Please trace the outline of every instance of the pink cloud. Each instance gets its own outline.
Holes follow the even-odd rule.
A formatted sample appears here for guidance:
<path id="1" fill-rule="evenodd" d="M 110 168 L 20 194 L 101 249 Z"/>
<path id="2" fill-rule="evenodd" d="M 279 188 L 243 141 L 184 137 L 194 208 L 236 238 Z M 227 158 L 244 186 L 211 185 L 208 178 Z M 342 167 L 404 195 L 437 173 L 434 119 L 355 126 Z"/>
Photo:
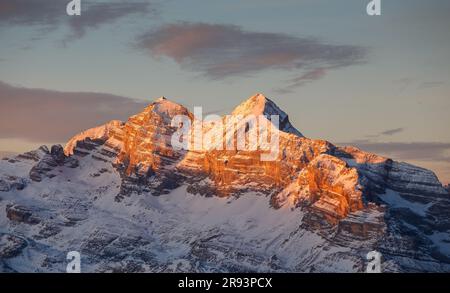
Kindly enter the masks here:
<path id="1" fill-rule="evenodd" d="M 198 72 L 211 79 L 216 79 L 258 72 L 269 69 L 299 71 L 300 76 L 291 82 L 301 83 L 318 79 L 324 75 L 327 69 L 333 69 L 353 65 L 364 61 L 365 49 L 357 46 L 345 45 L 331 45 L 312 38 L 298 37 L 285 34 L 246 31 L 237 26 L 231 25 L 217 25 L 202 23 L 178 23 L 163 26 L 155 30 L 150 31 L 138 37 L 137 42 L 137 47 L 157 57 L 163 56 L 172 59 L 182 67 L 191 71 Z"/>

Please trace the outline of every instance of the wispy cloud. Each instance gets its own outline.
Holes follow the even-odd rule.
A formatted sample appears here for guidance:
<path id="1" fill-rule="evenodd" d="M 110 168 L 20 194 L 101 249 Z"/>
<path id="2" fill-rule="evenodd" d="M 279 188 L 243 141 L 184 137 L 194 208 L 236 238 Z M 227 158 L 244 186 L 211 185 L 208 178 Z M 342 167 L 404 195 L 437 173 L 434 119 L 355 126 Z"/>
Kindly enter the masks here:
<path id="1" fill-rule="evenodd" d="M 404 128 L 396 128 L 392 129 L 386 130 L 380 133 L 382 135 L 392 136 L 393 135 L 404 131 Z"/>
<path id="2" fill-rule="evenodd" d="M 238 26 L 200 23 L 186 23 L 169 24 L 143 34 L 137 38 L 136 46 L 156 57 L 167 57 L 173 60 L 183 68 L 203 75 L 212 79 L 218 79 L 249 74 L 271 69 L 291 71 L 297 72 L 298 76 L 289 81 L 289 86 L 294 87 L 323 77 L 328 70 L 353 65 L 364 61 L 367 51 L 362 47 L 347 45 L 336 45 L 328 44 L 313 38 L 292 36 L 288 34 L 246 31 Z"/>
<path id="3" fill-rule="evenodd" d="M 33 89 L 13 86 L 0 81 L 0 139 L 20 139 L 37 142 L 47 141 L 52 142 L 60 142 L 65 141 L 73 135 L 83 130 L 106 122 L 113 119 L 125 119 L 131 115 L 142 110 L 148 102 L 138 101 L 124 97 L 107 94 L 83 92 L 63 92 L 40 89 Z"/>
<path id="4" fill-rule="evenodd" d="M 399 95 L 403 93 L 409 86 L 415 82 L 415 78 L 407 77 L 403 77 L 405 78 L 401 78 L 393 80 L 392 83 L 397 87 L 398 87 L 397 91 L 397 95 Z"/>
<path id="5" fill-rule="evenodd" d="M 319 67 L 306 72 L 297 77 L 293 78 L 289 80 L 287 85 L 275 89 L 275 92 L 280 94 L 289 93 L 293 92 L 294 89 L 298 87 L 306 84 L 320 79 L 324 77 L 327 73 L 330 68 Z"/>
<path id="6" fill-rule="evenodd" d="M 81 37 L 90 29 L 98 28 L 100 25 L 112 23 L 121 18 L 135 14 L 149 13 L 154 11 L 152 4 L 148 1 L 133 0 L 127 1 L 111 1 L 105 2 L 85 0 L 81 1 L 82 16 L 68 16 L 66 13 L 66 6 L 70 1 L 52 0 L 1 0 L 0 5 L 0 25 L 12 25 L 35 26 L 45 30 L 52 30 L 64 25 L 69 28 L 71 37 Z"/>
<path id="7" fill-rule="evenodd" d="M 412 90 L 425 90 L 440 87 L 445 85 L 447 83 L 444 81 L 438 80 L 434 80 L 422 81 L 416 78 L 409 77 L 406 77 L 398 79 L 392 81 L 394 85 L 398 86 L 398 93 L 396 94 L 401 94 L 405 92 L 405 91 L 409 89 Z"/>
<path id="8" fill-rule="evenodd" d="M 402 132 L 405 131 L 405 128 L 401 127 L 398 128 L 388 129 L 375 134 L 372 134 L 366 135 L 366 137 L 371 139 L 378 138 L 384 136 L 392 136 L 394 135 Z M 368 140 L 363 140 L 366 141 L 370 141 Z"/>
<path id="9" fill-rule="evenodd" d="M 441 81 L 425 81 L 427 82 L 423 82 L 417 87 L 420 89 L 427 89 L 432 88 L 439 87 L 445 84 L 445 82 Z"/>

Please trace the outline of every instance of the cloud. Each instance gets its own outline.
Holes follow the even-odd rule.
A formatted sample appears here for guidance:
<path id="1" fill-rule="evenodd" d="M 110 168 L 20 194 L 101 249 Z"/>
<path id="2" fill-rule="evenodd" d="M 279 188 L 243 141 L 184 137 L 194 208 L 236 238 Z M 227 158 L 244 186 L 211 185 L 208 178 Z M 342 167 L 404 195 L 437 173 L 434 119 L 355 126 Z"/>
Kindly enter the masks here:
<path id="1" fill-rule="evenodd" d="M 386 130 L 380 133 L 382 135 L 392 136 L 393 135 L 404 131 L 404 128 L 396 128 L 392 129 Z"/>
<path id="2" fill-rule="evenodd" d="M 298 77 L 293 79 L 294 84 L 301 84 L 312 81 L 317 80 L 323 77 L 326 73 L 326 69 L 324 68 L 318 68 L 313 70 L 312 70 L 305 73 Z"/>
<path id="3" fill-rule="evenodd" d="M 327 70 L 353 65 L 363 61 L 367 51 L 362 47 L 346 45 L 333 45 L 325 43 L 313 38 L 303 37 L 297 37 L 279 33 L 256 32 L 246 31 L 237 26 L 213 24 L 183 22 L 185 23 L 169 24 L 143 34 L 138 37 L 136 43 L 137 48 L 144 50 L 154 57 L 167 57 L 179 64 L 182 68 L 199 73 L 211 79 L 220 79 L 235 76 L 240 76 L 271 69 L 293 71 L 299 75 L 290 81 L 290 86 L 294 87 L 323 77 Z"/>
<path id="4" fill-rule="evenodd" d="M 423 82 L 417 87 L 420 89 L 427 89 L 432 88 L 439 87 L 445 84 L 445 82 L 441 81 L 425 81 L 427 82 Z"/>
<path id="5" fill-rule="evenodd" d="M 404 77 L 404 78 L 397 79 L 392 81 L 392 83 L 398 87 L 398 90 L 397 95 L 399 95 L 403 93 L 409 86 L 415 82 L 415 78 L 408 77 Z"/>
<path id="6" fill-rule="evenodd" d="M 436 142 L 412 142 L 408 143 L 402 142 L 373 142 L 366 140 L 359 140 L 345 143 L 339 143 L 339 145 L 354 145 L 366 151 L 380 154 L 401 160 L 409 161 L 427 161 L 446 162 L 450 163 L 450 143 Z"/>
<path id="7" fill-rule="evenodd" d="M 436 88 L 443 86 L 447 83 L 444 81 L 437 80 L 433 81 L 421 81 L 416 78 L 406 77 L 404 78 L 397 79 L 392 81 L 394 85 L 398 86 L 398 93 L 396 94 L 402 94 L 405 90 L 410 89 L 415 89 L 424 90 Z"/>
<path id="8" fill-rule="evenodd" d="M 365 136 L 368 138 L 372 138 L 370 139 L 377 138 L 384 136 L 392 136 L 395 134 L 403 132 L 406 129 L 402 127 L 399 128 L 390 129 L 374 134 L 370 134 Z M 362 140 L 368 142 L 371 140 Z M 360 141 L 359 139 L 358 141 Z"/>
<path id="9" fill-rule="evenodd" d="M 281 94 L 289 93 L 293 92 L 295 88 L 302 86 L 306 84 L 320 79 L 325 76 L 329 68 L 316 68 L 302 74 L 299 76 L 291 79 L 286 86 L 278 88 L 275 89 L 275 92 Z"/>
<path id="10" fill-rule="evenodd" d="M 22 139 L 34 142 L 64 142 L 76 133 L 114 119 L 125 119 L 131 115 L 141 111 L 148 102 L 138 101 L 124 97 L 100 93 L 78 92 L 63 92 L 40 89 L 35 89 L 13 86 L 0 81 L 0 139 Z"/>
<path id="11" fill-rule="evenodd" d="M 96 3 L 89 6 L 82 17 L 74 17 L 70 18 L 69 25 L 75 36 L 80 37 L 84 35 L 87 30 L 97 28 L 101 25 L 113 22 L 118 19 L 133 14 L 153 12 L 155 11 L 150 8 L 150 2 L 134 1 L 129 1 L 125 2 L 118 2 Z"/>
<path id="12" fill-rule="evenodd" d="M 146 13 L 154 11 L 151 6 L 151 2 L 134 0 L 130 1 L 117 1 L 109 2 L 91 1 L 85 0 L 81 1 L 81 16 L 68 16 L 66 13 L 66 6 L 70 0 L 65 1 L 57 0 L 2 0 L 0 3 L 0 25 L 10 26 L 8 25 L 35 26 L 40 27 L 46 30 L 50 30 L 58 28 L 58 26 L 63 25 L 68 27 L 73 37 L 81 37 L 90 29 L 98 28 L 100 25 L 112 23 L 120 18 L 139 13 Z"/>
<path id="13" fill-rule="evenodd" d="M 414 82 L 415 80 L 415 78 L 409 77 L 405 77 L 397 79 L 396 79 L 392 81 L 393 84 L 404 85 L 408 85 Z"/>

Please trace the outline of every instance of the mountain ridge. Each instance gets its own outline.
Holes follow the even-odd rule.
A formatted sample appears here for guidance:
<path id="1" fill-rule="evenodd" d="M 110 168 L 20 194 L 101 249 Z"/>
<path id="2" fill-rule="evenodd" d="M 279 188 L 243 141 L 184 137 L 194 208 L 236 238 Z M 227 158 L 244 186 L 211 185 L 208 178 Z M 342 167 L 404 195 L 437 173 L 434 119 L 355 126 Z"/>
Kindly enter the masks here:
<path id="1" fill-rule="evenodd" d="M 186 108 L 164 98 L 160 98 L 146 107 L 144 111 L 131 117 L 124 125 L 124 129 L 127 128 L 127 123 L 132 124 L 133 134 L 123 134 L 123 136 L 135 138 L 136 126 L 141 132 L 145 115 L 153 117 L 154 113 L 158 116 L 163 115 L 165 120 L 160 126 L 164 133 L 157 133 L 158 137 L 163 134 L 164 138 L 157 150 L 153 148 L 153 153 L 161 153 L 154 155 L 147 152 L 152 148 L 145 143 L 141 144 L 133 142 L 136 148 L 129 148 L 125 147 L 125 151 L 121 150 L 118 156 L 120 162 L 128 171 L 128 176 L 130 170 L 137 167 L 142 168 L 137 172 L 144 174 L 150 171 L 153 175 L 158 169 L 158 160 L 176 160 L 183 156 L 182 160 L 178 163 L 180 168 L 188 169 L 195 172 L 200 168 L 204 168 L 210 177 L 214 178 L 219 185 L 230 185 L 235 178 L 230 174 L 225 174 L 227 169 L 223 163 L 232 164 L 232 160 L 225 157 L 232 156 L 246 157 L 254 164 L 261 165 L 256 159 L 257 152 L 238 151 L 235 146 L 233 150 L 213 151 L 203 151 L 203 157 L 199 159 L 199 152 L 178 153 L 172 150 L 170 144 L 170 136 L 174 133 L 174 129 L 170 126 L 169 120 L 178 115 L 186 115 L 193 121 L 193 114 Z M 262 94 L 255 94 L 240 104 L 232 111 L 231 115 L 241 115 L 245 117 L 249 115 L 281 115 L 281 121 L 285 121 L 284 128 L 280 127 L 280 142 L 283 159 L 286 160 L 286 153 L 291 156 L 291 161 L 298 160 L 291 155 L 296 153 L 294 142 L 298 145 L 307 145 L 312 153 L 299 155 L 300 160 L 305 160 L 300 163 L 296 162 L 284 173 L 291 176 L 294 170 L 301 170 L 319 154 L 328 154 L 328 159 L 332 158 L 334 163 L 346 168 L 345 172 L 353 172 L 355 178 L 351 179 L 355 182 L 350 189 L 359 190 L 358 185 L 362 184 L 359 178 L 365 169 L 367 164 L 379 165 L 383 168 L 391 168 L 392 163 L 391 159 L 364 152 L 354 147 L 338 147 L 326 141 L 307 139 L 289 123 L 288 115 Z M 416 171 L 426 177 L 429 182 L 424 182 L 422 188 L 431 187 L 436 194 L 445 194 L 445 190 L 433 172 L 418 167 L 414 167 Z M 268 175 L 275 185 L 282 184 L 285 180 L 277 172 L 280 168 L 280 156 L 275 164 L 265 162 L 259 175 Z M 345 199 L 335 204 L 340 205 L 346 201 L 348 205 L 347 209 L 351 212 L 352 201 L 348 194 Z M 71 153 L 74 146 L 73 138 L 65 148 L 65 154 Z M 156 135 L 151 130 L 141 137 L 148 141 L 148 136 Z M 106 142 L 120 148 L 120 144 L 111 143 L 108 136 L 102 138 L 107 138 Z M 343 186 L 325 186 L 330 190 L 336 188 L 342 190 Z M 367 171 L 362 180 L 373 179 Z M 359 165 L 362 165 L 360 173 L 351 170 Z M 372 181 L 366 184 L 368 189 L 372 188 L 373 183 L 377 181 Z M 383 177 L 387 172 L 377 170 Z M 354 205 L 361 207 L 362 199 Z M 89 139 L 98 139 L 99 135 L 94 135 Z M 405 168 L 411 165 L 405 163 L 400 166 Z M 241 162 L 236 162 L 238 166 L 243 167 Z M 311 174 L 312 177 L 325 174 Z M 122 124 L 112 123 L 117 127 Z M 206 159 L 207 163 L 199 162 Z M 161 112 L 159 108 L 167 110 Z M 322 180 L 318 177 L 313 180 Z M 259 178 L 253 178 L 254 182 Z M 117 139 L 113 134 L 112 138 Z M 130 144 L 124 141 L 125 145 Z M 336 209 L 343 209 L 336 206 Z M 344 216 L 347 212 L 341 213 Z M 110 125 L 111 122 L 104 125 Z M 361 193 L 358 197 L 362 197 Z"/>
<path id="2" fill-rule="evenodd" d="M 39 260 L 25 258 L 25 250 L 40 255 L 48 250 L 23 244 L 22 239 L 48 245 L 53 242 L 64 248 L 69 245 L 58 236 L 78 226 L 77 231 L 85 231 L 78 241 L 68 235 L 70 242 L 92 258 L 90 270 L 109 271 L 117 262 L 106 252 L 112 248 L 125 257 L 120 261 L 121 270 L 131 270 L 130 264 L 144 271 L 180 271 L 178 260 L 194 271 L 331 271 L 362 271 L 366 252 L 374 249 L 383 253 L 386 271 L 450 271 L 449 218 L 446 212 L 450 206 L 450 196 L 432 171 L 366 152 L 354 147 L 338 147 L 327 141 L 306 138 L 291 125 L 287 114 L 262 94 L 256 94 L 236 107 L 232 114 L 242 116 L 241 125 L 251 115 L 280 115 L 280 131 L 276 130 L 271 123 L 263 124 L 263 131 L 279 134 L 279 149 L 273 161 L 261 161 L 262 150 L 239 149 L 236 144 L 230 149 L 173 149 L 170 138 L 179 129 L 171 123 L 176 115 L 184 115 L 193 123 L 197 119 L 187 108 L 161 97 L 125 122 L 115 120 L 81 132 L 68 141 L 64 149 L 60 146 L 46 147 L 0 161 L 0 213 L 0 223 L 6 227 L 0 236 L 6 244 L 0 246 L 0 253 L 17 249 L 15 254 L 4 259 L 3 267 L 27 272 L 19 263 L 31 263 Z M 137 255 L 137 243 L 152 249 L 162 245 L 174 254 L 166 256 L 163 252 L 144 258 Z M 65 259 L 58 256 L 64 251 L 57 251 L 46 262 L 51 271 Z M 127 225 L 127 235 L 119 235 L 115 225 Z M 169 244 L 185 246 L 186 252 L 173 250 Z M 212 135 L 227 141 L 226 134 L 215 131 Z M 249 250 L 253 241 L 261 243 L 255 251 Z M 218 262 L 224 252 L 228 260 L 223 265 Z M 202 130 L 204 135 L 212 129 L 207 122 Z M 239 258 L 243 253 L 249 264 L 243 265 Z M 124 242 L 131 248 L 130 253 L 118 244 Z M 183 218 L 177 213 L 181 213 L 188 219 L 185 227 Z M 271 215 L 268 221 L 260 217 L 264 214 Z M 242 213 L 227 209 L 227 204 Z M 64 216 L 55 216 L 53 210 Z M 255 236 L 247 239 L 243 234 Z M 233 224 L 240 228 L 233 231 Z"/>

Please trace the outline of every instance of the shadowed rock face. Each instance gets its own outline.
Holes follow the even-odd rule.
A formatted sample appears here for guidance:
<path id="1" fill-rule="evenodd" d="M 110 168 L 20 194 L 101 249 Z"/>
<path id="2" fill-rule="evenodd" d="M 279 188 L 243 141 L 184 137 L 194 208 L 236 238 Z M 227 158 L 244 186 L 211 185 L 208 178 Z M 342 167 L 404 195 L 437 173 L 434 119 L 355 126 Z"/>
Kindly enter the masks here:
<path id="1" fill-rule="evenodd" d="M 39 149 L 44 152 L 44 156 L 39 160 L 37 164 L 33 166 L 29 173 L 29 176 L 31 180 L 39 182 L 45 177 L 53 177 L 58 174 L 50 172 L 56 167 L 64 165 L 71 168 L 75 168 L 78 166 L 78 162 L 75 158 L 71 157 L 66 157 L 64 153 L 63 147 L 60 145 L 53 145 L 49 153 L 48 149 L 44 146 Z"/>
<path id="2" fill-rule="evenodd" d="M 4 191 L 2 192 L 13 190 L 11 189 L 21 190 L 25 188 L 26 186 L 26 180 L 23 178 L 18 177 L 14 176 L 7 176 L 0 178 L 0 191 Z"/>
<path id="3" fill-rule="evenodd" d="M 23 258 L 15 263 L 14 257 L 30 257 L 46 271 L 58 271 L 65 259 L 66 250 L 79 249 L 88 261 L 84 265 L 90 271 L 164 272 L 171 271 L 215 271 L 238 272 L 260 271 L 293 272 L 364 271 L 367 251 L 380 250 L 385 261 L 383 271 L 427 271 L 450 272 L 450 195 L 431 171 L 366 152 L 353 147 L 338 147 L 326 141 L 306 138 L 291 125 L 286 114 L 271 101 L 258 93 L 232 111 L 241 117 L 246 133 L 254 130 L 245 120 L 252 115 L 280 115 L 280 130 L 275 130 L 270 122 L 263 125 L 263 131 L 279 133 L 279 150 L 272 161 L 260 160 L 264 150 L 239 150 L 236 145 L 229 149 L 216 150 L 214 141 L 203 149 L 175 150 L 171 144 L 171 136 L 178 128 L 171 126 L 172 117 L 185 114 L 193 125 L 196 119 L 185 107 L 161 98 L 125 122 L 115 121 L 84 131 L 72 138 L 65 146 L 44 147 L 0 162 L 0 223 L 8 234 L 0 234 L 0 255 L 8 257 L 0 260 L 0 271 L 22 270 Z M 212 123 L 204 123 L 201 134 L 212 130 Z M 228 140 L 226 133 L 215 131 L 212 136 Z M 231 133 L 236 137 L 238 132 L 235 128 Z M 50 249 L 57 243 L 60 249 Z"/>
<path id="4" fill-rule="evenodd" d="M 21 206 L 15 205 L 11 206 L 7 206 L 6 209 L 6 214 L 9 220 L 16 222 L 22 222 L 28 224 L 38 224 L 40 220 L 33 216 L 32 212 L 31 210 Z"/>
<path id="5" fill-rule="evenodd" d="M 22 251 L 27 245 L 26 241 L 19 237 L 12 235 L 8 234 L 0 233 L 0 258 L 2 259 L 6 259 L 14 257 L 20 254 Z"/>

